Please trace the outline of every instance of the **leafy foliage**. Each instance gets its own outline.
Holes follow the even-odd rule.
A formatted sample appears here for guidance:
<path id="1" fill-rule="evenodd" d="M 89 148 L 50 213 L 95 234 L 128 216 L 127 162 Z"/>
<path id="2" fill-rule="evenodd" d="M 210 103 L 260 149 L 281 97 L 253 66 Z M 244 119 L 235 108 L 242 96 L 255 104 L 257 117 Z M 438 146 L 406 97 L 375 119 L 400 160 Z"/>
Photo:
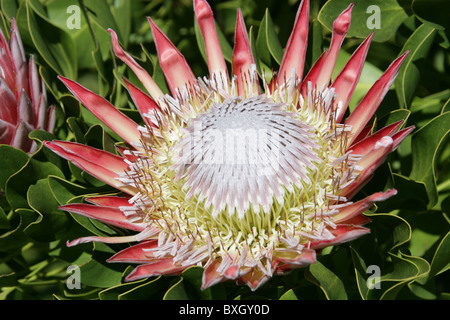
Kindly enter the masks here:
<path id="1" fill-rule="evenodd" d="M 83 217 L 67 214 L 57 209 L 62 204 L 81 202 L 87 195 L 114 194 L 115 190 L 58 157 L 41 145 L 43 140 L 59 139 L 76 141 L 113 152 L 119 137 L 105 127 L 73 98 L 55 77 L 61 75 L 74 79 L 112 101 L 123 112 L 139 122 L 138 113 L 128 97 L 122 81 L 125 76 L 139 87 L 139 81 L 113 57 L 107 28 L 115 29 L 122 45 L 146 67 L 164 91 L 166 87 L 146 18 L 150 15 L 183 53 L 197 76 L 207 74 L 204 49 L 198 26 L 194 22 L 191 0 L 118 1 L 96 0 L 1 0 L 0 27 L 8 34 L 11 16 L 16 18 L 27 52 L 35 55 L 50 97 L 58 107 L 58 121 L 54 135 L 36 130 L 29 136 L 40 144 L 38 151 L 31 155 L 5 145 L 0 145 L 0 299 L 308 299 L 450 299 L 449 277 L 450 257 L 450 148 L 448 142 L 450 127 L 450 68 L 448 2 L 444 0 L 356 1 L 349 35 L 338 58 L 335 76 L 364 37 L 374 30 L 374 38 L 360 82 L 350 103 L 351 110 L 394 58 L 409 49 L 410 54 L 400 70 L 398 77 L 376 114 L 375 128 L 406 118 L 406 126 L 415 125 L 416 129 L 388 159 L 362 193 L 369 193 L 390 187 L 396 188 L 399 194 L 365 213 L 372 219 L 370 234 L 348 244 L 325 249 L 316 264 L 273 279 L 255 292 L 233 283 L 222 283 L 204 291 L 200 290 L 202 269 L 195 267 L 187 269 L 179 276 L 163 276 L 127 283 L 122 280 L 131 270 L 131 266 L 106 263 L 109 257 L 124 246 L 87 243 L 68 249 L 64 242 L 85 235 L 122 235 L 123 231 Z M 229 0 L 212 2 L 225 58 L 230 62 L 237 6 L 242 8 L 260 74 L 269 77 L 277 69 L 294 20 L 299 1 L 254 1 Z M 310 41 L 307 54 L 307 70 L 330 43 L 332 21 L 352 1 L 348 0 L 311 1 Z M 66 283 L 69 265 L 81 266 L 81 289 L 69 289 Z M 369 30 L 366 22 L 373 13 L 366 11 L 370 4 L 380 8 L 381 29 Z M 69 29 L 68 20 L 73 13 L 67 10 L 73 4 L 81 11 L 79 28 Z M 379 268 L 380 278 L 374 283 L 372 275 L 370 265 Z"/>

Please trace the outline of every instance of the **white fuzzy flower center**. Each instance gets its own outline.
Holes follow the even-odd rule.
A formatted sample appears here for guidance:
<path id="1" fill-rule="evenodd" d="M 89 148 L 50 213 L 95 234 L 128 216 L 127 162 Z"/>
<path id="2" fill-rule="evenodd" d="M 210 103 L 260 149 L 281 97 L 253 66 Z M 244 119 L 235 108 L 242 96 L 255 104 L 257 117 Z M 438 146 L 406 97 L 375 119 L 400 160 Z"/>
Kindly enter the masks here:
<path id="1" fill-rule="evenodd" d="M 239 98 L 229 99 L 222 103 L 213 105 L 209 111 L 196 118 L 187 129 L 185 135 L 175 147 L 177 154 L 174 159 L 175 164 L 172 168 L 177 172 L 177 179 L 185 180 L 186 197 L 191 198 L 194 194 L 201 200 L 205 199 L 205 207 L 212 207 L 213 216 L 226 209 L 229 215 L 236 213 L 242 219 L 251 206 L 254 212 L 259 212 L 261 208 L 264 213 L 268 214 L 275 198 L 280 205 L 284 202 L 285 188 L 292 193 L 294 185 L 302 189 L 302 180 L 308 180 L 308 169 L 316 169 L 316 164 L 322 161 L 317 155 L 318 146 L 314 140 L 314 128 L 294 118 L 294 114 L 283 110 L 281 104 L 260 96 L 243 100 Z"/>

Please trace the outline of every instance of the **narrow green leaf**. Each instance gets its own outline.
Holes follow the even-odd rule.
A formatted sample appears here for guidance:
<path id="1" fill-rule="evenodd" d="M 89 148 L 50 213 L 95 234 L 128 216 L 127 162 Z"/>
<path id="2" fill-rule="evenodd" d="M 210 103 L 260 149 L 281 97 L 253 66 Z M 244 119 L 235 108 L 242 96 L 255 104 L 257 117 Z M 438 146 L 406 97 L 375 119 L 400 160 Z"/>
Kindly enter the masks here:
<path id="1" fill-rule="evenodd" d="M 396 79 L 394 83 L 400 104 L 403 108 L 407 108 L 411 102 L 415 89 L 419 81 L 420 76 L 420 72 L 414 62 L 427 56 L 436 33 L 436 29 L 426 24 L 424 24 L 417 28 L 402 48 L 401 53 L 411 50 L 400 69 Z"/>
<path id="2" fill-rule="evenodd" d="M 28 29 L 33 42 L 40 55 L 56 73 L 73 79 L 77 79 L 77 62 L 75 46 L 71 37 L 66 31 L 57 27 L 45 16 L 45 12 L 38 1 L 34 0 L 26 0 L 26 6 Z"/>
<path id="3" fill-rule="evenodd" d="M 434 255 L 431 265 L 430 276 L 434 276 L 447 271 L 450 267 L 450 232 L 448 232 L 439 244 Z"/>
<path id="4" fill-rule="evenodd" d="M 318 260 L 316 263 L 309 266 L 309 273 L 307 273 L 307 279 L 317 285 L 324 293 L 327 299 L 332 300 L 347 300 L 347 294 L 345 289 L 344 284 L 340 278 L 334 273 L 326 267 Z"/>
<path id="5" fill-rule="evenodd" d="M 151 279 L 150 280 L 146 279 L 146 282 L 137 286 L 134 288 L 119 295 L 119 300 L 131 300 L 154 299 L 162 299 L 168 288 L 169 284 L 173 281 L 173 277 L 167 277 L 159 276 Z"/>
<path id="6" fill-rule="evenodd" d="M 165 294 L 163 298 L 163 300 L 190 300 L 188 293 L 184 286 L 183 279 L 181 276 L 180 279 L 171 287 L 168 290 Z"/>
<path id="7" fill-rule="evenodd" d="M 89 262 L 80 267 L 81 275 L 81 282 L 86 285 L 101 288 L 108 288 L 120 284 L 122 278 L 123 266 L 115 264 L 109 264 L 105 261 L 112 256 L 115 252 L 105 244 L 96 242 L 94 244 L 94 248 L 92 258 Z"/>
<path id="8" fill-rule="evenodd" d="M 298 298 L 292 289 L 290 289 L 284 293 L 280 298 L 279 300 L 298 300 Z"/>
<path id="9" fill-rule="evenodd" d="M 0 188 L 5 190 L 6 183 L 9 177 L 20 170 L 24 165 L 28 162 L 29 158 L 23 150 L 16 149 L 10 146 L 6 145 L 0 145 Z"/>
<path id="10" fill-rule="evenodd" d="M 34 239 L 39 241 L 46 242 L 53 241 L 57 239 L 61 239 L 67 230 L 70 222 L 64 212 L 57 209 L 59 204 L 53 196 L 48 183 L 48 179 L 42 179 L 28 188 L 27 197 L 30 207 L 41 215 L 40 219 L 26 228 L 24 231 Z"/>
<path id="11" fill-rule="evenodd" d="M 436 185 L 436 172 L 435 174 L 436 161 L 441 151 L 441 147 L 444 145 L 450 131 L 449 122 L 450 124 L 450 111 L 437 116 L 426 125 L 419 129 L 412 137 L 412 168 L 410 178 L 417 181 L 421 181 L 425 183 L 430 201 L 427 208 L 431 208 L 438 202 L 438 195 Z"/>
<path id="12" fill-rule="evenodd" d="M 272 66 L 272 57 L 278 64 L 281 64 L 281 60 L 283 56 L 283 49 L 281 45 L 271 17 L 268 9 L 266 9 L 265 15 L 261 23 L 256 40 L 256 46 L 259 58 L 268 66 Z"/>

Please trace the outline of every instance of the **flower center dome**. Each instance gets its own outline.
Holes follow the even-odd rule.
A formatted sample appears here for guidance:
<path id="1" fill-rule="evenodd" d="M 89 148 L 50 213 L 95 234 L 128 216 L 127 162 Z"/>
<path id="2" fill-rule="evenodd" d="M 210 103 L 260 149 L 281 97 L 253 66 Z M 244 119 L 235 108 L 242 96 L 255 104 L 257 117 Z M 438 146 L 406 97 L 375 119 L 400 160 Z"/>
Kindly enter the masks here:
<path id="1" fill-rule="evenodd" d="M 205 200 L 205 208 L 211 208 L 214 217 L 226 209 L 230 215 L 237 213 L 240 219 L 251 207 L 254 212 L 269 212 L 275 198 L 279 205 L 283 205 L 285 192 L 293 192 L 293 185 L 303 189 L 302 181 L 310 184 L 309 175 L 317 168 L 316 164 L 322 162 L 316 153 L 319 148 L 314 138 L 316 134 L 314 128 L 297 119 L 293 113 L 283 110 L 283 105 L 261 96 L 246 99 L 232 98 L 212 105 L 207 112 L 194 119 L 175 148 L 177 154 L 174 158 L 173 170 L 177 172 L 177 179 L 185 180 L 186 197 L 198 196 L 199 201 Z"/>

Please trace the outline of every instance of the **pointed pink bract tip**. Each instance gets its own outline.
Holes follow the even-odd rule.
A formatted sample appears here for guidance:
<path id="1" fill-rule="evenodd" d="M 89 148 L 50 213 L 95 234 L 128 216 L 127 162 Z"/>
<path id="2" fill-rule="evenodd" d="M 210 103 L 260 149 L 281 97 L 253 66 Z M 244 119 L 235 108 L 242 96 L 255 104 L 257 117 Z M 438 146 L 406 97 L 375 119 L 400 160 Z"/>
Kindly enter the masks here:
<path id="1" fill-rule="evenodd" d="M 352 10 L 354 6 L 352 2 L 338 17 L 333 23 L 333 30 L 339 34 L 346 34 L 350 26 Z"/>

